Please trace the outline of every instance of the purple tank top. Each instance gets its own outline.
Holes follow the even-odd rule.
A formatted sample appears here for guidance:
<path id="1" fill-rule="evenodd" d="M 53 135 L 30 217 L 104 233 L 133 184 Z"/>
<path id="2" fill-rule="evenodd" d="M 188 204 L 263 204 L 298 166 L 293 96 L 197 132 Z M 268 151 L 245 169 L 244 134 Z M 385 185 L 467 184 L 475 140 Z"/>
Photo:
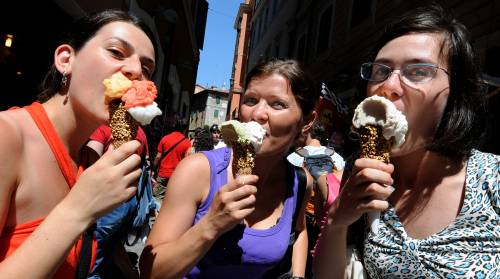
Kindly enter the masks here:
<path id="1" fill-rule="evenodd" d="M 236 278 L 240 279 L 261 278 L 267 270 L 282 259 L 285 254 L 289 244 L 293 215 L 295 210 L 298 185 L 298 180 L 293 167 L 289 167 L 289 175 L 294 179 L 290 179 L 284 203 L 282 214 L 276 225 L 268 229 L 260 230 L 249 228 L 244 225 L 238 225 L 220 237 L 200 261 L 185 278 Z M 196 212 L 194 224 L 198 222 L 207 212 L 212 202 L 215 193 L 227 183 L 227 169 L 231 156 L 231 150 L 227 148 L 221 148 L 202 153 L 209 159 L 211 175 L 210 182 L 210 189 L 206 200 L 201 203 Z"/>

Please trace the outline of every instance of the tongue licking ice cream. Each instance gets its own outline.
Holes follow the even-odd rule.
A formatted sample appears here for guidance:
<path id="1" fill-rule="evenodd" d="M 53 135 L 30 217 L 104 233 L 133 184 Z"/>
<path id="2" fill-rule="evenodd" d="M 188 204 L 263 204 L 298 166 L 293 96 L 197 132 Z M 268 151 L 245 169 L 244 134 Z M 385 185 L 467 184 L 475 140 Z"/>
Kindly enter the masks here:
<path id="1" fill-rule="evenodd" d="M 154 117 L 162 114 L 154 100 L 157 96 L 157 90 L 153 82 L 145 80 L 140 81 L 136 80 L 131 81 L 120 72 L 114 74 L 109 78 L 103 81 L 105 88 L 105 103 L 109 106 L 110 120 L 110 124 L 113 140 L 113 145 L 117 147 L 126 142 L 136 138 L 138 126 L 138 122 L 143 125 L 149 124 Z"/>
<path id="2" fill-rule="evenodd" d="M 390 160 L 389 155 L 391 148 L 400 146 L 404 143 L 406 133 L 408 129 L 408 124 L 404 115 L 395 107 L 393 103 L 386 98 L 374 95 L 361 102 L 356 108 L 352 122 L 354 131 L 359 135 L 361 150 L 360 157 L 365 158 L 371 158 L 381 160 L 388 164 Z M 369 220 L 372 232 L 378 234 L 378 227 L 380 212 L 369 212 Z"/>
<path id="3" fill-rule="evenodd" d="M 251 174 L 255 164 L 255 154 L 259 151 L 263 141 L 264 136 L 266 132 L 261 125 L 254 121 L 244 123 L 234 120 L 223 122 L 221 128 L 221 135 L 225 143 L 232 148 L 234 154 L 232 166 L 233 171 L 236 175 Z"/>

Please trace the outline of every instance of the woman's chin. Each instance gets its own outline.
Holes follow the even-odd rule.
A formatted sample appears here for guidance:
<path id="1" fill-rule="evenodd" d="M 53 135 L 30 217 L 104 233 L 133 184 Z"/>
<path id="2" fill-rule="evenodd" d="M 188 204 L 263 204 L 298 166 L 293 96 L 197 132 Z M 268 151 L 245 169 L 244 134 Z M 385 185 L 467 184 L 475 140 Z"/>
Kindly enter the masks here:
<path id="1" fill-rule="evenodd" d="M 400 147 L 392 149 L 390 153 L 390 157 L 400 157 L 408 155 L 413 153 L 417 151 L 425 149 L 425 144 L 423 143 L 416 143 L 412 144 L 408 143 L 405 143 Z"/>

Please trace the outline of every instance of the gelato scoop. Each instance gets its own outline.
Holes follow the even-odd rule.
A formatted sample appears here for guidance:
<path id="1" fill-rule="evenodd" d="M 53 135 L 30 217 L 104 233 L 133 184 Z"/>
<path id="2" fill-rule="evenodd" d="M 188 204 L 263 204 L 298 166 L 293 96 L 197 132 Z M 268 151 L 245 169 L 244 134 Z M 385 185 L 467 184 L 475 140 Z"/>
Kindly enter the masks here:
<path id="1" fill-rule="evenodd" d="M 221 128 L 221 135 L 225 143 L 232 148 L 234 156 L 233 157 L 233 171 L 236 175 L 247 174 L 251 174 L 255 164 L 255 155 L 260 149 L 266 132 L 261 125 L 254 121 L 243 123 L 233 120 L 222 123 Z"/>
<path id="2" fill-rule="evenodd" d="M 105 88 L 105 103 L 109 105 L 110 119 L 110 124 L 113 140 L 113 145 L 117 147 L 126 142 L 136 138 L 138 126 L 138 122 L 142 125 L 148 125 L 156 115 L 161 115 L 161 111 L 153 100 L 157 97 L 157 89 L 152 81 L 144 80 L 139 81 L 135 80 L 131 81 L 119 71 L 103 81 Z"/>

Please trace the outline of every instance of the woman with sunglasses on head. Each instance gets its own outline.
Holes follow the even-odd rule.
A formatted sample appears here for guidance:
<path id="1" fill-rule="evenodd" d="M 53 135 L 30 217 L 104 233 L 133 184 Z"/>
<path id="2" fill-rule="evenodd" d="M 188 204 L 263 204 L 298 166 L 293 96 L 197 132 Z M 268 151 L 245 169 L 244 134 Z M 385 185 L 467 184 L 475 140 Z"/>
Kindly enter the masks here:
<path id="1" fill-rule="evenodd" d="M 409 129 L 403 146 L 391 151 L 391 165 L 372 159 L 357 159 L 348 175 L 345 171 L 341 192 L 329 211 L 328 224 L 324 229 L 315 260 L 315 274 L 319 278 L 345 278 L 347 238 L 356 234 L 364 267 L 371 278 L 490 278 L 497 278 L 500 273 L 500 235 L 499 156 L 478 151 L 478 141 L 484 133 L 485 108 L 480 76 L 465 27 L 445 13 L 441 7 L 433 5 L 413 10 L 388 25 L 375 49 L 373 62 L 361 65 L 361 76 L 366 82 L 367 96 L 379 95 L 389 99 L 407 117 Z M 364 214 L 373 211 L 381 212 L 379 231 L 375 234 L 364 225 L 356 231 L 348 230 Z"/>
<path id="2" fill-rule="evenodd" d="M 100 125 L 109 121 L 109 111 L 105 101 L 103 80 L 119 72 L 131 80 L 150 79 L 154 70 L 155 50 L 144 24 L 136 17 L 119 10 L 106 10 L 86 16 L 76 21 L 54 53 L 53 64 L 44 81 L 40 101 L 26 107 L 0 112 L 0 178 L 0 278 L 85 278 L 95 259 L 96 245 L 90 233 L 80 237 L 98 218 L 134 195 L 140 172 L 140 157 L 134 153 L 140 146 L 138 141 L 128 142 L 116 149 L 112 148 L 86 170 L 88 157 L 82 151 L 93 131 Z"/>

